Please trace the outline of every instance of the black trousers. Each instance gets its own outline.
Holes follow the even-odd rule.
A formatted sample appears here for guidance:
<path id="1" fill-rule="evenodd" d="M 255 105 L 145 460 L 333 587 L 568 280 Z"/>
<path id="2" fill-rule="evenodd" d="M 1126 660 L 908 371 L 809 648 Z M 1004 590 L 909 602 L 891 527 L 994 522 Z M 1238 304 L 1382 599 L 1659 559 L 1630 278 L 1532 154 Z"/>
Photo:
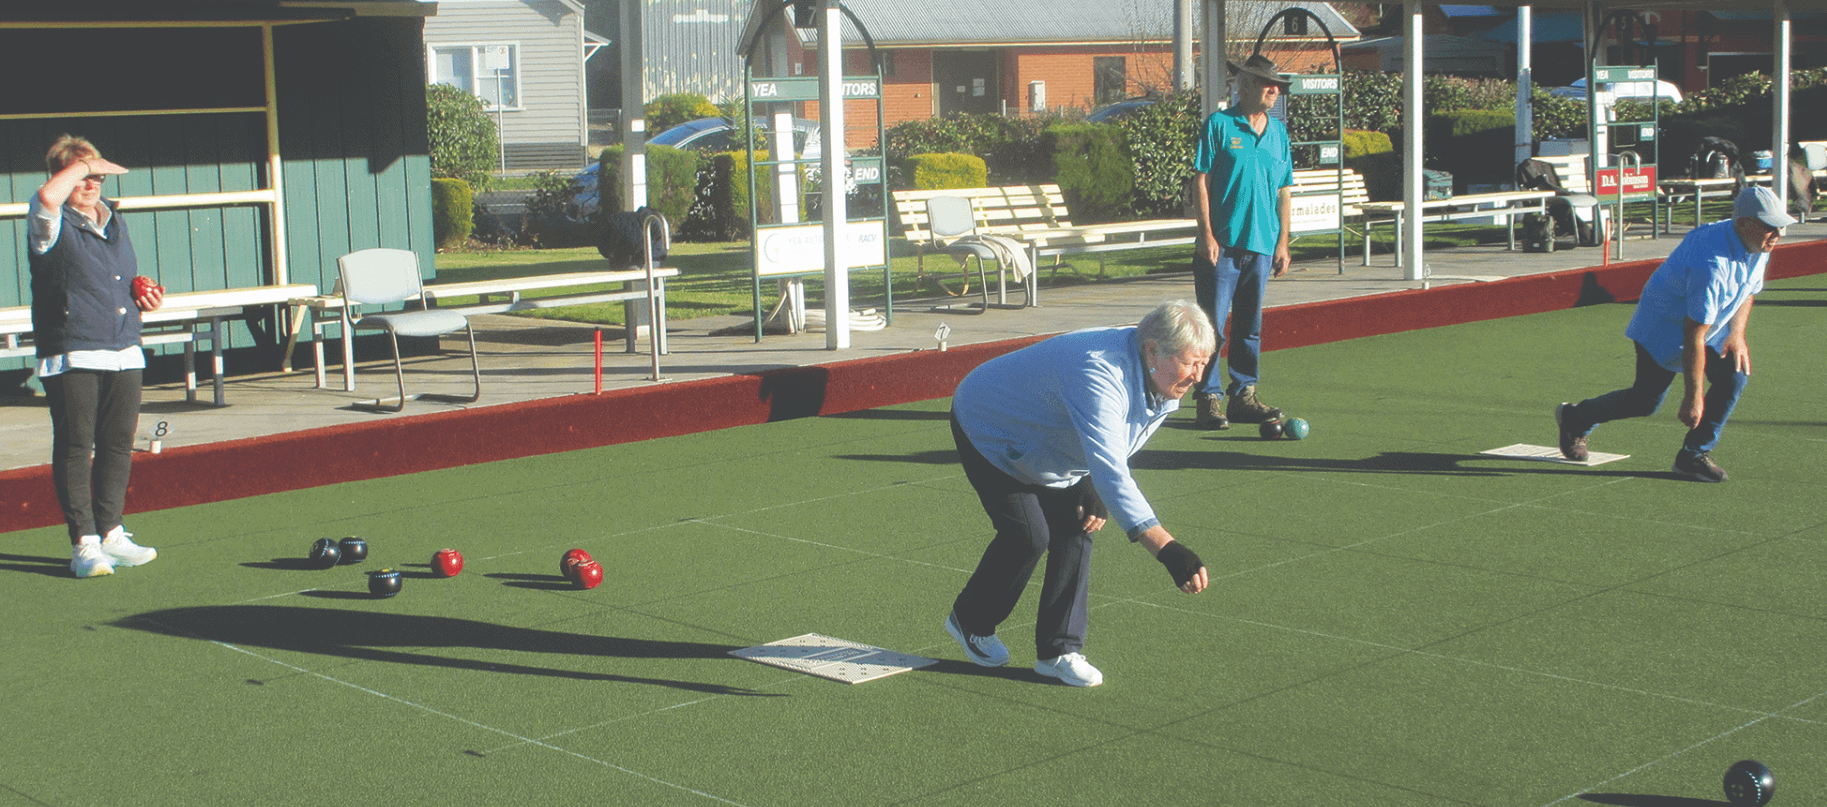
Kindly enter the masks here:
<path id="1" fill-rule="evenodd" d="M 1035 630 L 1036 659 L 1049 659 L 1083 649 L 1088 620 L 1088 585 L 1092 538 L 1082 528 L 1077 492 L 1023 483 L 993 466 L 969 441 L 953 414 L 952 432 L 964 469 L 995 529 L 995 535 L 953 607 L 961 627 L 972 635 L 990 635 L 1012 613 L 1043 554 L 1047 557 Z"/>
<path id="2" fill-rule="evenodd" d="M 42 379 L 53 426 L 52 471 L 55 491 L 73 541 L 83 535 L 103 535 L 120 525 L 130 473 L 134 437 L 141 403 L 142 371 L 136 369 L 116 372 L 75 369 Z"/>

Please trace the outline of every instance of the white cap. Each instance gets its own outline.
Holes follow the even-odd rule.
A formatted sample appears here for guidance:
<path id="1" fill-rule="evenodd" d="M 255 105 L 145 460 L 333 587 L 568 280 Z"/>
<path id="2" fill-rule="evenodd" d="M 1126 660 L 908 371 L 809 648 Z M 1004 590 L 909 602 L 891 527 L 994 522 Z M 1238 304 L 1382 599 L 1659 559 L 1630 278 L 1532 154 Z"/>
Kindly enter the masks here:
<path id="1" fill-rule="evenodd" d="M 1734 204 L 1734 218 L 1755 218 L 1767 225 L 1779 228 L 1795 224 L 1799 221 L 1785 212 L 1775 194 L 1769 189 L 1762 186 L 1753 185 L 1745 188 L 1737 197 Z"/>

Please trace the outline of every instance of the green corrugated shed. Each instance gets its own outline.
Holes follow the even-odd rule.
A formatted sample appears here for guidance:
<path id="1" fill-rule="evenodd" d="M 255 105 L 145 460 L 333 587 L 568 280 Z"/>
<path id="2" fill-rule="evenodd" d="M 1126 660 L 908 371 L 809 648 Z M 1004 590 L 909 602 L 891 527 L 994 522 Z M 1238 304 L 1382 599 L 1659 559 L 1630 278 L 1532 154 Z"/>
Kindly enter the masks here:
<path id="1" fill-rule="evenodd" d="M 76 28 L 56 19 L 0 26 L 0 62 L 12 76 L 43 76 L 47 81 L 0 97 L 0 203 L 24 203 L 46 178 L 42 155 L 57 133 L 84 135 L 131 173 L 109 182 L 109 198 L 270 189 L 263 35 L 268 18 L 301 15 L 276 3 L 248 2 L 213 7 L 233 20 L 186 18 L 198 27 L 171 27 L 144 19 L 165 4 L 134 4 L 130 22 L 98 23 L 91 17 Z M 422 29 L 429 4 L 348 0 L 346 9 L 312 8 L 309 13 L 329 20 L 283 20 L 271 25 L 282 193 L 285 280 L 332 290 L 337 255 L 380 245 L 417 251 L 429 276 L 433 256 Z M 158 278 L 171 292 L 273 284 L 281 277 L 273 261 L 271 207 L 259 204 L 126 212 L 143 274 Z M 0 255 L 0 306 L 28 305 L 30 292 L 23 221 L 0 216 L 0 232 L 12 247 Z M 233 350 L 258 346 L 255 360 L 275 370 L 283 325 L 271 317 L 237 326 L 228 343 Z M 0 374 L 30 368 L 30 359 L 5 359 Z"/>

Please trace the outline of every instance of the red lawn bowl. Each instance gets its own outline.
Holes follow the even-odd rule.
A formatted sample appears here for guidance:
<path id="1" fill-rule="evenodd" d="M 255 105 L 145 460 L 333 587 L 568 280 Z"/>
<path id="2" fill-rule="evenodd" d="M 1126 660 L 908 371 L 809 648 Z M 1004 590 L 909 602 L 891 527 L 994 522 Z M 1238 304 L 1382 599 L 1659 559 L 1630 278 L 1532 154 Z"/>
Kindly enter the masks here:
<path id="1" fill-rule="evenodd" d="M 578 563 L 593 560 L 592 556 L 586 551 L 580 548 L 575 548 L 567 551 L 561 558 L 560 565 L 561 575 L 572 582 L 576 582 L 573 573 L 573 566 Z"/>
<path id="2" fill-rule="evenodd" d="M 593 560 L 587 560 L 573 565 L 572 583 L 581 589 L 593 589 L 603 581 L 604 571 L 600 563 Z"/>
<path id="3" fill-rule="evenodd" d="M 453 548 L 445 548 L 437 551 L 434 555 L 431 565 L 435 573 L 446 578 L 457 576 L 462 571 L 464 564 L 464 559 L 460 552 Z"/>

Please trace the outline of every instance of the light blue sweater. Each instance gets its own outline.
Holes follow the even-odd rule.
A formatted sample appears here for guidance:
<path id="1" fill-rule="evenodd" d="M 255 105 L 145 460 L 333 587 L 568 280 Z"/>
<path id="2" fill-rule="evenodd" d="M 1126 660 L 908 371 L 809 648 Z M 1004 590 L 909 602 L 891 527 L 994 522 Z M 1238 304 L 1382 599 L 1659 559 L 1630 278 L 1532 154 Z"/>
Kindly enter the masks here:
<path id="1" fill-rule="evenodd" d="M 1087 329 L 1057 336 L 984 363 L 970 373 L 954 392 L 953 409 L 967 438 L 993 465 L 1021 482 L 1055 488 L 1069 487 L 1088 474 L 1115 522 L 1132 538 L 1160 522 L 1131 476 L 1128 461 L 1179 405 L 1151 391 L 1135 327 Z"/>

